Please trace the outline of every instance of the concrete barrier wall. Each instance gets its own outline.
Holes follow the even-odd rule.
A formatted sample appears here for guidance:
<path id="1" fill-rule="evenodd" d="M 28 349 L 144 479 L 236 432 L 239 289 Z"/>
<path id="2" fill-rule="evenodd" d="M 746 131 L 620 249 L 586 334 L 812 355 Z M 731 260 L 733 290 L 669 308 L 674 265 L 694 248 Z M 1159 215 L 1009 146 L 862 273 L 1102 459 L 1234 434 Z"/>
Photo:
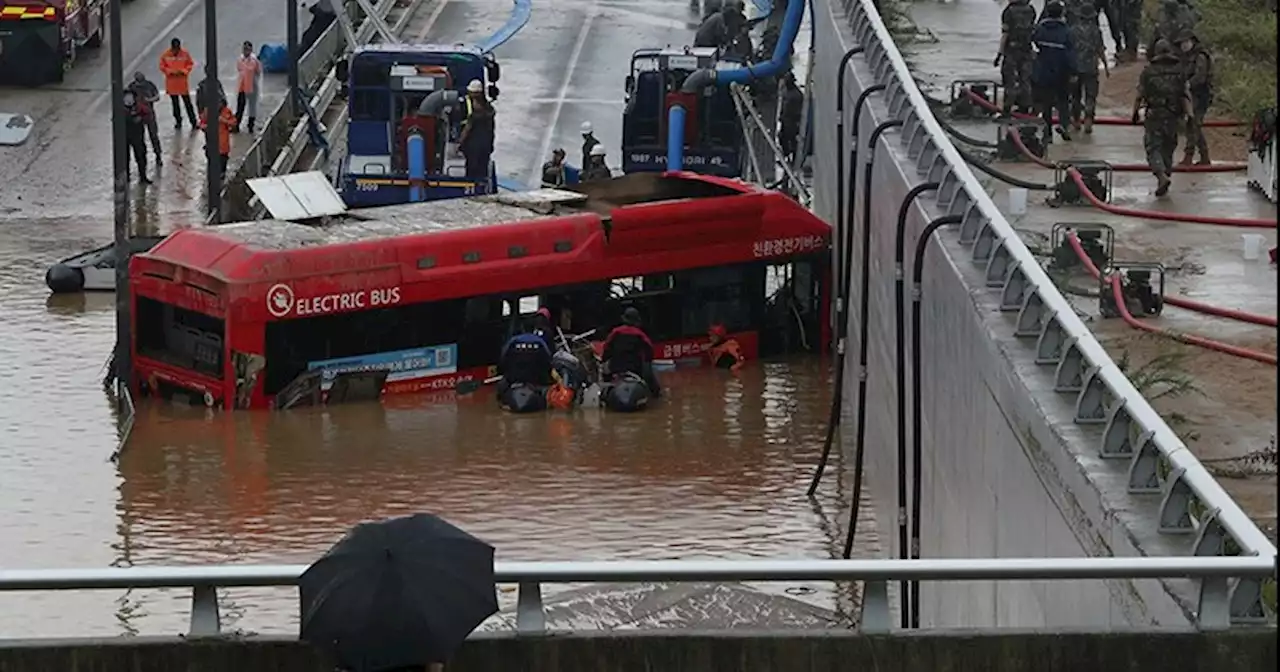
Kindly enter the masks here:
<path id="1" fill-rule="evenodd" d="M 1226 670 L 1248 672 L 1276 669 L 1276 638 L 1271 630 L 1218 633 L 1052 633 L 950 634 L 868 637 L 842 631 L 790 633 L 674 633 L 657 631 L 620 633 L 570 633 L 534 637 L 505 634 L 474 637 L 447 666 L 448 672 L 751 672 L 846 672 L 854 668 L 888 672 L 935 672 L 939 670 L 980 670 L 984 672 L 1078 672 L 1082 670 L 1127 670 L 1131 672 L 1167 672 L 1171 670 Z M 128 639 L 41 641 L 0 641 L 0 670 L 7 672 L 113 672 L 121 670 L 180 672 L 332 672 L 334 664 L 316 649 L 293 640 L 249 637 L 238 639 Z"/>
<path id="2" fill-rule="evenodd" d="M 937 232 L 925 258 L 922 312 L 923 491 L 921 557 L 1059 557 L 1187 553 L 1161 545 L 1162 539 L 1143 540 L 1129 530 L 1156 529 L 1150 513 L 1126 513 L 1124 482 L 1105 470 L 1095 451 L 1097 429 L 1088 433 L 1073 423 L 1075 397 L 1053 392 L 1053 367 L 1036 366 L 1033 345 L 1015 338 L 1011 314 L 999 312 L 1000 289 L 987 287 L 983 271 L 952 228 Z M 853 234 L 854 287 L 851 302 L 845 397 L 844 449 L 852 455 L 857 403 L 867 403 L 866 451 L 867 477 L 886 557 L 898 557 L 896 386 L 894 236 L 901 199 L 912 186 L 926 182 L 898 129 L 887 131 L 877 145 L 871 189 L 868 398 L 857 399 L 862 216 L 864 171 L 872 128 L 890 116 L 881 93 L 871 96 L 857 128 L 859 163 Z M 1190 582 L 1077 582 L 925 583 L 921 589 L 921 624 L 929 627 L 1089 627 L 1187 623 L 1190 600 L 1172 597 L 1187 591 Z M 814 207 L 828 222 L 837 222 L 836 132 L 837 70 L 842 53 L 855 45 L 849 13 L 859 0 L 814 0 L 817 52 L 815 66 L 815 166 Z M 854 56 L 845 79 L 845 148 L 850 147 L 854 103 L 863 89 L 878 81 L 862 56 Z M 910 302 L 911 260 L 919 232 L 927 221 L 943 213 L 933 195 L 925 195 L 910 210 L 906 240 L 906 292 Z"/>

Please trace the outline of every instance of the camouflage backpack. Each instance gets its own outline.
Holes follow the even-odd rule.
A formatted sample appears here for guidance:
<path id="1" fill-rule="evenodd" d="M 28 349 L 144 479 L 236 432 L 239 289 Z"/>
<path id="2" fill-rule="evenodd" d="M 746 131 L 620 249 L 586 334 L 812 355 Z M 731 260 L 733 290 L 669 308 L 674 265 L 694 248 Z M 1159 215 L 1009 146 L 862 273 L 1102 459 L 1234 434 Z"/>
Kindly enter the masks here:
<path id="1" fill-rule="evenodd" d="M 1028 2 L 1015 0 L 1006 7 L 1002 17 L 1007 37 L 1006 47 L 1008 50 L 1031 51 L 1031 39 L 1035 28 L 1037 16 L 1035 8 Z"/>

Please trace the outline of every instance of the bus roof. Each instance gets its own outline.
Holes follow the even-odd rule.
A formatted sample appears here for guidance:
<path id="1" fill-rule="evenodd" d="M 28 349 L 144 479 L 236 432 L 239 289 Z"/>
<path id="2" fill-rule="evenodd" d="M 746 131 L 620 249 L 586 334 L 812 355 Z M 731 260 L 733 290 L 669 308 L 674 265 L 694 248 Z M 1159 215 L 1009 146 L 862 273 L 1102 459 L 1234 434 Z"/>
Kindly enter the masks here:
<path id="1" fill-rule="evenodd" d="M 581 250 L 596 244 L 602 235 L 627 244 L 632 251 L 687 250 L 711 234 L 742 241 L 749 252 L 753 239 L 789 236 L 827 236 L 827 225 L 785 195 L 735 180 L 681 172 L 673 173 L 641 173 L 560 190 L 545 189 L 356 210 L 330 225 L 312 226 L 289 221 L 265 220 L 178 231 L 144 254 L 136 255 L 130 275 L 150 275 L 158 265 L 191 269 L 227 284 L 249 284 L 399 265 L 418 271 L 487 262 L 532 261 L 532 257 Z M 696 227 L 700 236 L 690 238 L 689 231 Z"/>

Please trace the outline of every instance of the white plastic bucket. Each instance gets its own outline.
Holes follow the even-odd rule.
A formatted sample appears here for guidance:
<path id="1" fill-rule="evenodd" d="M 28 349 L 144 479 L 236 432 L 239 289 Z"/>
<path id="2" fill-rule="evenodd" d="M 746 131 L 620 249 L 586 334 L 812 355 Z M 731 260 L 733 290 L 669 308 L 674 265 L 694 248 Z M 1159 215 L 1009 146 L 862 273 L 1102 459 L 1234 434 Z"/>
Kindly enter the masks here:
<path id="1" fill-rule="evenodd" d="M 1264 237 L 1259 234 L 1242 234 L 1243 254 L 1243 258 L 1248 261 L 1254 261 L 1259 259 L 1261 254 L 1261 248 Z"/>
<path id="2" fill-rule="evenodd" d="M 1026 213 L 1028 201 L 1028 189 L 1017 187 L 1010 187 L 1008 191 L 1009 209 L 1009 214 L 1014 215 L 1021 215 Z"/>

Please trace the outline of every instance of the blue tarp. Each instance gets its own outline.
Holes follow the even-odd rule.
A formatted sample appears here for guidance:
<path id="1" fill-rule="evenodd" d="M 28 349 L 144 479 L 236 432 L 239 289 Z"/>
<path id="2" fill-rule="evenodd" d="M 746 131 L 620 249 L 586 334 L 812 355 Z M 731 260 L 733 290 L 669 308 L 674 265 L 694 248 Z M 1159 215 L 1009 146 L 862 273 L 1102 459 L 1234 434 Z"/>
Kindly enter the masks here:
<path id="1" fill-rule="evenodd" d="M 263 44 L 260 49 L 258 57 L 266 73 L 284 73 L 288 71 L 288 51 L 286 45 L 278 44 Z"/>

